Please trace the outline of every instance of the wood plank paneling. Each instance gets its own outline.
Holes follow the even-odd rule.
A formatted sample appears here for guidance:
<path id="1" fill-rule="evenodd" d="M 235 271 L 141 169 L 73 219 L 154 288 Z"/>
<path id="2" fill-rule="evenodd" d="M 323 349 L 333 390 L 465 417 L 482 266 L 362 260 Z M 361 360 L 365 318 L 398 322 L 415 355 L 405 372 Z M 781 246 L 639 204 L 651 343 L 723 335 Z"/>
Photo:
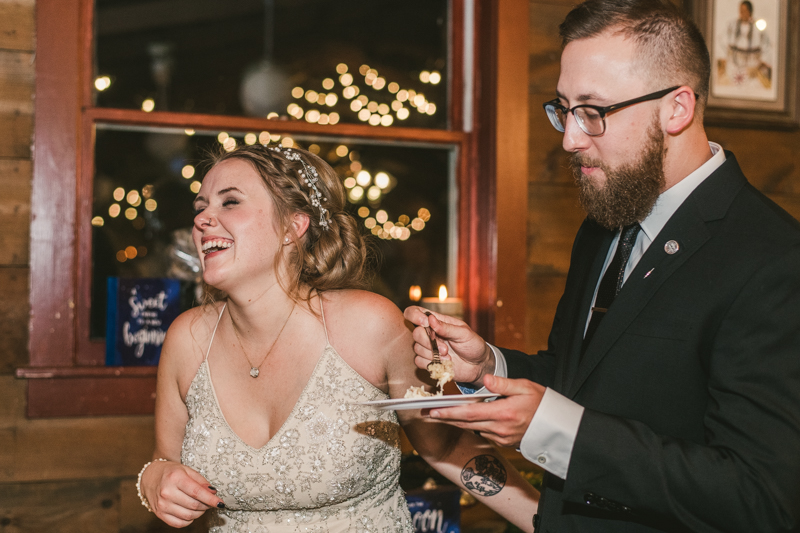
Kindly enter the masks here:
<path id="1" fill-rule="evenodd" d="M 27 266 L 29 262 L 31 166 L 30 160 L 8 159 L 0 159 L 0 266 Z M 6 297 L 0 295 L 0 300 Z"/>
<path id="2" fill-rule="evenodd" d="M 0 0 L 0 49 L 28 51 L 33 51 L 35 46 L 34 27 L 34 18 L 35 0 Z"/>
<path id="3" fill-rule="evenodd" d="M 118 482 L 114 480 L 99 480 L 90 482 L 76 483 L 35 483 L 9 484 L 3 486 L 3 498 L 0 498 L 0 514 L 3 532 L 26 533 L 56 532 L 61 533 L 108 533 L 119 530 L 119 497 Z"/>
<path id="4" fill-rule="evenodd" d="M 18 109 L 13 109 L 9 112 L 0 109 L 0 157 L 26 159 L 31 158 L 31 143 L 33 127 L 33 118 L 31 114 L 27 114 Z"/>
<path id="5" fill-rule="evenodd" d="M 566 275 L 569 265 L 569 258 L 573 240 L 581 223 L 585 217 L 583 210 L 579 207 L 576 187 L 569 186 L 533 183 L 530 186 L 530 207 L 528 233 L 528 257 L 529 273 L 534 276 L 540 274 L 549 275 L 555 274 Z"/>
<path id="6" fill-rule="evenodd" d="M 28 319 L 29 315 L 28 290 L 29 268 L 25 267 L 0 267 L 0 286 L 3 290 L 0 294 L 0 374 L 12 373 L 15 368 L 26 364 L 28 359 Z"/>

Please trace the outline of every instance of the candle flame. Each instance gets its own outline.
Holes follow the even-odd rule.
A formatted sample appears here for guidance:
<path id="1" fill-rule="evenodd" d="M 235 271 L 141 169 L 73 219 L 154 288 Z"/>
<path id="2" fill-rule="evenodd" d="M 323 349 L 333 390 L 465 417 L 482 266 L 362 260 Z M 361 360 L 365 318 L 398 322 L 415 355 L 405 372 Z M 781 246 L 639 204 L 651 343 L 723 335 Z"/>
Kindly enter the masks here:
<path id="1" fill-rule="evenodd" d="M 448 296 L 448 293 L 445 285 L 441 285 L 439 289 L 439 300 L 442 301 L 446 300 Z"/>
<path id="2" fill-rule="evenodd" d="M 421 298 L 421 287 L 417 285 L 412 285 L 409 290 L 409 299 L 412 301 L 419 301 Z"/>

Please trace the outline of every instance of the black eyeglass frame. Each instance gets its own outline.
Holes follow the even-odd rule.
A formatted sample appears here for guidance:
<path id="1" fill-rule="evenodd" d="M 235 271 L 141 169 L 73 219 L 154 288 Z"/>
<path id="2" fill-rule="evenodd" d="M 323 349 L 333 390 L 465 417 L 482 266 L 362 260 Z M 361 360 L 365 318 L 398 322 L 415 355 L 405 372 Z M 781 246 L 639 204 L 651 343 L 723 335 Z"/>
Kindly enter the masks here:
<path id="1" fill-rule="evenodd" d="M 607 115 L 613 112 L 639 103 L 658 99 L 682 87 L 684 85 L 679 85 L 615 104 L 608 106 L 599 106 L 588 104 L 582 104 L 567 108 L 560 103 L 558 98 L 544 103 L 543 107 L 548 116 L 549 120 L 556 130 L 563 133 L 565 128 L 556 117 L 551 116 L 548 106 L 561 110 L 565 117 L 572 111 L 573 115 L 575 110 L 581 108 L 589 108 L 595 111 L 599 114 L 603 128 L 600 133 L 589 133 L 585 128 L 581 120 L 576 117 L 576 121 L 583 132 L 590 136 L 600 136 L 604 134 L 606 130 L 606 126 L 605 119 Z"/>

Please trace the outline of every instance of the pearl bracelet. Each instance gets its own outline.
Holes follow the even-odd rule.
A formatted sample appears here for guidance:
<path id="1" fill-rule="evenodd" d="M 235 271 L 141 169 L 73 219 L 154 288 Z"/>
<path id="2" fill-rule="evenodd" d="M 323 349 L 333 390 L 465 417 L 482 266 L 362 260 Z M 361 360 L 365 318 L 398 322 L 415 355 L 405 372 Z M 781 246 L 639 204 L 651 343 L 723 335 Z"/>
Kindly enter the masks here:
<path id="1" fill-rule="evenodd" d="M 162 458 L 158 458 L 154 460 L 146 463 L 142 468 L 138 475 L 136 486 L 138 496 L 142 504 L 147 510 L 149 512 L 153 512 L 147 500 L 144 496 L 141 489 L 141 482 L 143 474 L 148 466 L 149 466 L 154 462 L 160 461 L 167 462 L 169 459 Z"/>

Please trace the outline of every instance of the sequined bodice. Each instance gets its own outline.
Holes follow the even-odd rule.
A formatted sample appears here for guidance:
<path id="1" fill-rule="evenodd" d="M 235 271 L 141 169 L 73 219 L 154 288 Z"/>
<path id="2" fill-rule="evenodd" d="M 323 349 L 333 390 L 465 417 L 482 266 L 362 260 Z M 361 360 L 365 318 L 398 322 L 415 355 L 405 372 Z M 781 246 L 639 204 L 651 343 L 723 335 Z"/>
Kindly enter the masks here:
<path id="1" fill-rule="evenodd" d="M 197 470 L 215 487 L 228 508 L 211 518 L 212 532 L 249 531 L 262 533 L 292 531 L 326 532 L 351 531 L 412 532 L 404 495 L 398 484 L 400 463 L 399 426 L 395 412 L 371 409 L 355 403 L 388 397 L 348 365 L 331 345 L 327 345 L 300 397 L 284 424 L 264 447 L 255 449 L 243 442 L 228 425 L 221 411 L 213 386 L 207 361 L 201 364 L 186 396 L 189 419 L 186 426 L 181 456 L 182 463 Z"/>

